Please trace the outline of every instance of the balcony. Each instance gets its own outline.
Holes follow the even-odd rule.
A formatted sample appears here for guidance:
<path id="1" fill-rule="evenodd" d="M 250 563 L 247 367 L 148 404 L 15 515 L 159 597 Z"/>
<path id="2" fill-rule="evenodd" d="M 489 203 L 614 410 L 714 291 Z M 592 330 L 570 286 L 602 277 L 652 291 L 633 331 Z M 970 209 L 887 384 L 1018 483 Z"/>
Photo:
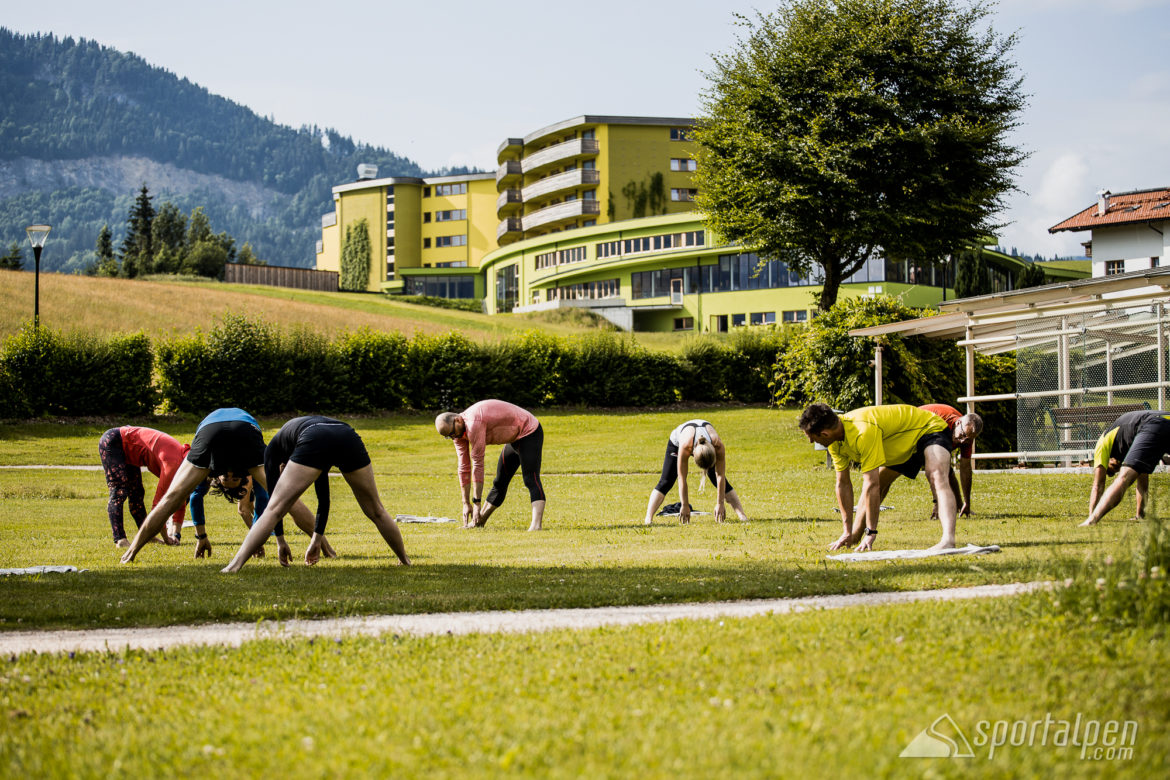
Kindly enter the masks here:
<path id="1" fill-rule="evenodd" d="M 504 163 L 499 167 L 496 173 L 496 180 L 497 186 L 518 182 L 523 172 L 521 161 L 512 160 Z"/>
<path id="2" fill-rule="evenodd" d="M 540 150 L 522 159 L 523 173 L 535 172 L 547 167 L 583 156 L 589 156 L 598 154 L 600 150 L 600 143 L 595 139 L 572 139 Z"/>
<path id="3" fill-rule="evenodd" d="M 596 170 L 590 170 L 578 169 L 548 177 L 523 188 L 521 192 L 523 201 L 531 201 L 566 190 L 573 190 L 586 185 L 597 185 L 600 181 L 600 172 Z"/>
<path id="4" fill-rule="evenodd" d="M 565 222 L 571 221 L 583 216 L 595 216 L 600 214 L 600 202 L 594 199 L 578 199 L 557 204 L 544 208 L 523 217 L 522 229 L 526 232 L 541 227 L 550 227 Z"/>
<path id="5" fill-rule="evenodd" d="M 518 159 L 522 155 L 523 147 L 523 138 L 508 138 L 497 148 L 497 162 L 502 163 L 506 160 L 513 159 Z"/>
<path id="6" fill-rule="evenodd" d="M 523 234 L 523 226 L 521 218 L 517 217 L 510 217 L 501 221 L 497 229 L 497 241 L 501 246 L 505 244 L 520 240 Z"/>
<path id="7" fill-rule="evenodd" d="M 523 202 L 521 190 L 513 188 L 502 191 L 497 199 L 497 213 L 500 218 L 508 214 L 517 212 L 520 208 Z"/>

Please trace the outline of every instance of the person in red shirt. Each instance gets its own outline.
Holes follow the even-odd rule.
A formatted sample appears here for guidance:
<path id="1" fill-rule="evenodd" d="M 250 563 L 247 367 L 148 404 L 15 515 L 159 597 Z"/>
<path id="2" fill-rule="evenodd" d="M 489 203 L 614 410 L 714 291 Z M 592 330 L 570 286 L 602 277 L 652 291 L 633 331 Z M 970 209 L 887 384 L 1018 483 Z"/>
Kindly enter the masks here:
<path id="1" fill-rule="evenodd" d="M 439 434 L 453 440 L 457 456 L 462 503 L 463 528 L 484 526 L 494 510 L 502 504 L 506 497 L 508 486 L 517 469 L 521 470 L 524 483 L 529 491 L 532 509 L 530 531 L 541 530 L 546 498 L 540 478 L 544 433 L 537 418 L 524 409 L 504 401 L 491 399 L 478 402 L 461 413 L 444 412 L 435 417 L 435 425 Z M 492 489 L 481 508 L 484 474 L 484 452 L 487 444 L 503 444 Z"/>
<path id="2" fill-rule="evenodd" d="M 175 474 L 190 448 L 167 434 L 150 428 L 131 426 L 108 429 L 99 440 L 98 449 L 109 490 L 107 511 L 115 545 L 119 547 L 129 547 L 124 528 L 123 504 L 128 503 L 131 516 L 139 527 L 148 515 L 144 503 L 144 489 L 141 477 L 141 467 L 146 468 L 159 479 L 151 508 L 157 506 L 169 487 Z M 167 544 L 177 544 L 178 533 L 183 521 L 185 508 L 181 505 L 173 514 L 164 537 Z"/>

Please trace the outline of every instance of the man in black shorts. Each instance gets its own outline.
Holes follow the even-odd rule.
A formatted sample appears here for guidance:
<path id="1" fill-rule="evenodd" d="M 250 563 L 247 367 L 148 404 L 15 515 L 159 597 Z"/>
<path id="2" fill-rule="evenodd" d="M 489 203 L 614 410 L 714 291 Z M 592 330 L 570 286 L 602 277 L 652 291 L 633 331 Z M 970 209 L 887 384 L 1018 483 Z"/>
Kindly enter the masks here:
<path id="1" fill-rule="evenodd" d="M 146 517 L 122 559 L 122 563 L 131 563 L 143 545 L 163 530 L 166 520 L 187 498 L 191 491 L 209 475 L 220 477 L 221 484 L 228 488 L 236 488 L 248 475 L 253 478 L 257 511 L 262 512 L 268 500 L 267 485 L 262 467 L 265 447 L 259 424 L 250 414 L 240 408 L 221 408 L 211 413 L 200 422 L 186 458 L 179 467 L 165 495 Z M 313 523 L 308 508 L 301 504 L 293 513 L 294 519 L 302 530 L 312 537 Z M 288 565 L 291 560 L 291 550 L 283 537 L 283 526 L 276 528 L 279 559 L 282 565 Z M 211 556 L 211 546 L 205 531 L 201 535 L 197 527 L 195 557 Z"/>
<path id="2" fill-rule="evenodd" d="M 1121 502 L 1130 484 L 1137 483 L 1136 518 L 1143 517 L 1149 477 L 1160 460 L 1167 463 L 1167 455 L 1170 451 L 1170 412 L 1142 410 L 1121 415 L 1114 426 L 1098 439 L 1094 452 L 1094 474 L 1090 497 L 1090 515 L 1080 526 L 1093 526 Z M 1116 478 L 1107 490 L 1102 491 L 1106 477 L 1116 474 Z"/>
<path id="3" fill-rule="evenodd" d="M 363 512 L 376 526 L 384 539 L 404 565 L 410 564 L 398 526 L 383 506 L 377 489 L 369 456 L 359 435 L 348 424 L 323 416 L 305 416 L 288 421 L 270 441 L 263 458 L 267 484 L 271 487 L 271 497 L 224 573 L 238 572 L 310 485 L 314 485 L 318 504 L 312 539 L 305 555 L 306 564 L 312 565 L 319 559 L 330 507 L 328 473 L 333 466 L 337 467 L 350 487 Z"/>

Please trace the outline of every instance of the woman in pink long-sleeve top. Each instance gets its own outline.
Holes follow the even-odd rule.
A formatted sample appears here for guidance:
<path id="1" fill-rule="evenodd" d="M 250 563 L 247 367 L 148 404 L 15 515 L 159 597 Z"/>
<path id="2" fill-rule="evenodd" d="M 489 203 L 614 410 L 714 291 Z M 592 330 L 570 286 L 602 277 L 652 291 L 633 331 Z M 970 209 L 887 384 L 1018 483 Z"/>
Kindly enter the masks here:
<path id="1" fill-rule="evenodd" d="M 182 444 L 167 434 L 150 428 L 131 426 L 108 429 L 100 439 L 98 448 L 109 490 L 108 515 L 115 544 L 120 547 L 128 547 L 123 521 L 123 504 L 128 501 L 131 515 L 137 525 L 141 525 L 147 514 L 144 504 L 144 489 L 139 468 L 146 467 L 158 480 L 152 507 L 156 506 L 167 491 L 175 474 L 190 449 L 189 445 Z M 164 537 L 168 544 L 174 544 L 184 516 L 184 508 L 180 506 L 172 515 L 170 527 Z"/>
<path id="2" fill-rule="evenodd" d="M 439 434 L 453 440 L 457 455 L 464 527 L 483 526 L 493 512 L 505 500 L 509 484 L 518 467 L 529 491 L 532 508 L 532 520 L 529 530 L 541 530 L 546 496 L 540 480 L 540 471 L 544 434 L 539 421 L 528 411 L 507 402 L 492 399 L 478 402 L 459 414 L 448 412 L 436 416 L 435 425 Z M 503 444 L 492 488 L 481 508 L 484 474 L 484 450 L 489 445 Z"/>

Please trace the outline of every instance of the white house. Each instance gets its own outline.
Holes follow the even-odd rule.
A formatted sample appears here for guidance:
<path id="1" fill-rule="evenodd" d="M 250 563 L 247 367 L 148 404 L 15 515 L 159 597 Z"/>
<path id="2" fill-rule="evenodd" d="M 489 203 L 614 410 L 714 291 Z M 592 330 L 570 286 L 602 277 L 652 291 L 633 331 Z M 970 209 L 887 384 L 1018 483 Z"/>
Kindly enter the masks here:
<path id="1" fill-rule="evenodd" d="M 1170 187 L 1120 193 L 1099 192 L 1097 202 L 1049 229 L 1050 233 L 1065 231 L 1091 231 L 1091 239 L 1084 243 L 1086 254 L 1092 258 L 1092 277 L 1102 277 L 1166 266 L 1170 257 L 1170 238 L 1165 231 L 1170 219 Z"/>

